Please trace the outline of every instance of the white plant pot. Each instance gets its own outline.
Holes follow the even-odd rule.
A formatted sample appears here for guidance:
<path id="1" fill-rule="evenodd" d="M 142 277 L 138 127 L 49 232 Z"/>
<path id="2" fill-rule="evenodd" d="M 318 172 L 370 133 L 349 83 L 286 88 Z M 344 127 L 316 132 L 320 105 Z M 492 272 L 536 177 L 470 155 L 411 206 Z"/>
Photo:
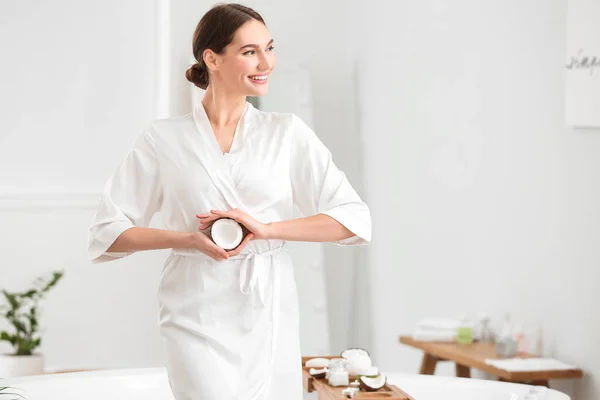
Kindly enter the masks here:
<path id="1" fill-rule="evenodd" d="M 15 377 L 31 375 L 39 375 L 43 373 L 44 367 L 44 358 L 42 354 L 35 354 L 26 356 L 18 355 L 0 354 L 0 378 Z"/>

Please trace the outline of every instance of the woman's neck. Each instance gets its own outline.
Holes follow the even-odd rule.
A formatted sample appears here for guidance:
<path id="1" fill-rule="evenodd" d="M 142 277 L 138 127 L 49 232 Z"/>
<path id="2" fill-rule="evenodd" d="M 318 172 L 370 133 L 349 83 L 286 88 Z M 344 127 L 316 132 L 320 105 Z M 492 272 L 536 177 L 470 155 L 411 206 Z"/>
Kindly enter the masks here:
<path id="1" fill-rule="evenodd" d="M 229 96 L 221 92 L 218 93 L 209 85 L 202 100 L 202 104 L 209 119 L 212 125 L 218 127 L 222 127 L 237 123 L 246 106 L 246 97 L 237 95 L 235 96 Z"/>

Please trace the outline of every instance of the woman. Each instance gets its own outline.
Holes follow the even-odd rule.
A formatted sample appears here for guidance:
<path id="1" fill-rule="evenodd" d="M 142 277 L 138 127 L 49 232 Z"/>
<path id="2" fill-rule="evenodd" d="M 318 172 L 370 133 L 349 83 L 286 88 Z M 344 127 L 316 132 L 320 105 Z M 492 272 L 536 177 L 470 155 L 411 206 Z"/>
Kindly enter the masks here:
<path id="1" fill-rule="evenodd" d="M 216 5 L 199 22 L 193 38 L 193 53 L 198 62 L 186 72 L 187 79 L 206 91 L 201 103 L 188 115 L 155 121 L 141 134 L 121 166 L 108 182 L 101 204 L 90 230 L 89 254 L 92 262 L 105 262 L 123 257 L 137 251 L 168 248 L 173 249 L 164 266 L 159 288 L 160 326 L 171 388 L 177 400 L 219 399 L 302 399 L 297 295 L 291 259 L 285 247 L 286 241 L 334 242 L 345 245 L 367 244 L 371 235 L 370 213 L 341 171 L 336 168 L 330 153 L 308 126 L 295 115 L 259 111 L 246 101 L 246 96 L 264 96 L 275 61 L 273 42 L 261 16 L 251 9 L 237 4 Z M 218 247 L 202 232 L 217 219 L 225 217 L 235 219 L 250 232 L 236 249 L 228 251 Z M 167 230 L 147 228 L 152 216 L 160 210 Z M 298 206 L 307 217 L 293 219 L 293 205 Z"/>

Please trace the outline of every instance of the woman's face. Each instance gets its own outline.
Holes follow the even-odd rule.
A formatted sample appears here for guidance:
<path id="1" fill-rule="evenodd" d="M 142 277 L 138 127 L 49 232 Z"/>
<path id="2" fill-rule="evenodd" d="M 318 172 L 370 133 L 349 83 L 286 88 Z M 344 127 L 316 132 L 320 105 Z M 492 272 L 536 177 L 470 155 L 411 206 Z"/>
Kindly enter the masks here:
<path id="1" fill-rule="evenodd" d="M 261 96 L 267 93 L 269 77 L 276 63 L 276 57 L 274 52 L 273 41 L 266 26 L 257 20 L 252 19 L 238 28 L 231 43 L 225 49 L 224 54 L 216 56 L 220 62 L 217 71 L 213 74 L 219 86 L 225 87 L 228 92 L 234 93 L 245 96 Z"/>

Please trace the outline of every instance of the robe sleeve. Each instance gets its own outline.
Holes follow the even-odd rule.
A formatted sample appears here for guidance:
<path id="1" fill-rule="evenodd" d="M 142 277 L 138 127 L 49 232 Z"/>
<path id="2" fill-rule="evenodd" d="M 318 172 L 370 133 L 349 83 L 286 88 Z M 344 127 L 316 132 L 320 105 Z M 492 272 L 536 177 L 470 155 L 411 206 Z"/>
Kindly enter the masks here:
<path id="1" fill-rule="evenodd" d="M 306 217 L 321 213 L 327 215 L 338 221 L 355 235 L 351 237 L 334 243 L 341 245 L 364 245 L 371 241 L 371 222 L 370 211 L 367 205 L 363 202 L 342 171 L 337 168 L 328 149 L 320 140 L 311 128 L 299 116 L 293 115 L 290 175 L 294 202 Z"/>
<path id="2" fill-rule="evenodd" d="M 153 137 L 153 127 L 149 128 L 139 136 L 123 161 L 106 183 L 97 212 L 88 231 L 88 258 L 93 263 L 100 263 L 122 258 L 134 252 L 106 252 L 121 233 L 132 227 L 147 227 L 155 213 L 159 211 L 162 200 L 162 194 L 159 177 L 158 160 Z"/>

